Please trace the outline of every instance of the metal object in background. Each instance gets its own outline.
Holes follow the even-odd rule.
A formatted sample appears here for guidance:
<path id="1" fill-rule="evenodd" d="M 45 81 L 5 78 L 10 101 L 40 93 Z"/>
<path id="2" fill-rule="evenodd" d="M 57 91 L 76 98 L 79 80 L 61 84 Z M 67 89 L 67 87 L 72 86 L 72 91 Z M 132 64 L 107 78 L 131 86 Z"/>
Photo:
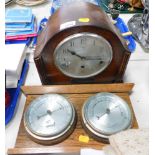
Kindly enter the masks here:
<path id="1" fill-rule="evenodd" d="M 6 6 L 12 3 L 14 1 L 12 0 L 5 0 L 5 6 Z"/>
<path id="2" fill-rule="evenodd" d="M 113 20 L 117 19 L 119 17 L 120 11 L 115 9 L 109 9 L 111 16 Z"/>
<path id="3" fill-rule="evenodd" d="M 41 4 L 46 2 L 49 0 L 14 0 L 14 2 L 20 5 L 29 6 L 33 6 Z"/>
<path id="4" fill-rule="evenodd" d="M 134 37 L 146 51 L 147 53 L 149 50 L 149 4 L 148 0 L 144 1 L 146 2 L 143 1 L 145 7 L 143 13 L 144 14 L 137 14 L 132 17 L 128 22 L 128 26 L 130 31 L 132 32 Z"/>

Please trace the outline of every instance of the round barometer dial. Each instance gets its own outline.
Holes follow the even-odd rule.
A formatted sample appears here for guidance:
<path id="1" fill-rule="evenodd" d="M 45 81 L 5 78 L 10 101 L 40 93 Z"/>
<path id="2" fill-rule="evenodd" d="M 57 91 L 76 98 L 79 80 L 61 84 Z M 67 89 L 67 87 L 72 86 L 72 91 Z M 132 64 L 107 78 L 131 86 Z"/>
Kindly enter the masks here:
<path id="1" fill-rule="evenodd" d="M 70 77 L 79 78 L 88 78 L 97 75 L 107 68 L 107 67 L 110 63 L 112 59 L 113 51 L 112 53 L 112 48 L 108 41 L 102 37 L 96 34 L 90 33 L 80 33 L 69 36 L 59 43 L 54 52 L 54 56 L 55 64 L 60 71 L 64 74 Z"/>
<path id="2" fill-rule="evenodd" d="M 43 95 L 33 100 L 29 107 L 27 109 L 24 116 L 24 125 L 26 130 L 30 136 L 31 137 L 37 142 L 41 143 L 46 144 L 56 143 L 64 139 L 73 131 L 76 121 L 76 117 L 75 110 L 72 104 L 68 102 L 69 101 L 62 96 L 57 94 L 49 94 L 47 95 Z"/>
<path id="3" fill-rule="evenodd" d="M 90 134 L 95 138 L 100 141 L 108 141 L 108 137 L 111 135 L 123 130 L 130 128 L 132 123 L 132 114 L 130 109 L 127 103 L 123 99 L 118 96 L 111 93 L 99 93 L 94 96 L 90 97 L 85 103 L 82 109 L 82 115 L 83 125 L 86 130 Z"/>

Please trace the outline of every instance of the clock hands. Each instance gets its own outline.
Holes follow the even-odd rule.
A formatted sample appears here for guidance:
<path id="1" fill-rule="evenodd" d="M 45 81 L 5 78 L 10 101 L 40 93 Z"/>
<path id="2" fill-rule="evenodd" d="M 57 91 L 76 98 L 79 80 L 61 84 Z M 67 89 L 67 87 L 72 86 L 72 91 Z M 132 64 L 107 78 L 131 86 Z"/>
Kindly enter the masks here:
<path id="1" fill-rule="evenodd" d="M 82 59 L 86 58 L 82 56 L 81 56 L 75 52 L 68 49 L 66 50 L 73 55 L 74 55 Z"/>
<path id="2" fill-rule="evenodd" d="M 78 54 L 74 51 L 72 51 L 68 49 L 66 50 L 73 55 L 77 56 L 78 57 L 82 60 L 102 60 L 103 62 L 103 58 L 102 58 L 98 56 L 82 56 Z"/>
<path id="3" fill-rule="evenodd" d="M 102 61 L 104 60 L 100 57 L 96 56 L 97 57 L 93 56 L 87 56 L 86 55 L 85 60 L 102 60 Z"/>

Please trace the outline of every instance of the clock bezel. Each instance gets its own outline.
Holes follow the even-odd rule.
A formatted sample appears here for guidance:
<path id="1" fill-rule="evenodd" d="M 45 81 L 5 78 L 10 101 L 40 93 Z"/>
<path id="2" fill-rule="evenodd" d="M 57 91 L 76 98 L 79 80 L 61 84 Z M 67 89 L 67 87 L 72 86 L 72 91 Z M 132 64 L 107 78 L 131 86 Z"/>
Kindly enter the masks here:
<path id="1" fill-rule="evenodd" d="M 97 93 L 97 94 L 88 98 L 83 105 L 82 110 L 81 119 L 82 117 L 82 125 L 86 132 L 95 139 L 102 142 L 109 142 L 109 136 L 115 134 L 124 130 L 129 129 L 132 127 L 133 123 L 133 114 L 131 109 L 126 101 L 121 97 L 115 94 L 107 92 L 100 92 L 102 93 Z M 88 107 L 89 109 L 89 105 L 93 103 L 96 98 L 97 101 L 97 97 L 102 98 L 103 96 L 103 99 L 106 95 L 108 97 L 110 96 L 116 99 L 116 102 L 111 104 L 116 104 L 117 101 L 123 108 L 125 113 L 126 112 L 127 113 L 129 117 L 128 122 L 125 127 L 121 129 L 121 128 L 117 131 L 110 132 L 106 132 L 102 131 L 94 126 L 92 122 L 88 117 L 87 112 Z"/>
<path id="2" fill-rule="evenodd" d="M 36 142 L 44 145 L 44 144 L 48 145 L 49 144 L 55 144 L 60 142 L 67 138 L 74 130 L 77 122 L 77 114 L 75 108 L 71 102 L 63 96 L 58 94 L 44 94 L 46 95 L 42 95 L 35 99 L 30 103 L 33 103 L 29 105 L 26 110 L 24 114 L 24 127 L 28 135 L 32 140 Z M 37 104 L 37 103 L 39 99 L 43 99 L 51 95 L 55 95 L 55 97 L 59 97 L 58 96 L 65 99 L 70 107 L 72 111 L 72 113 L 70 119 L 70 123 L 69 121 L 68 126 L 58 133 L 56 134 L 46 134 L 48 135 L 43 134 L 39 134 L 39 133 L 34 131 L 31 127 L 29 123 L 29 118 L 30 112 L 29 114 L 31 107 L 32 109 L 32 104 Z"/>
<path id="3" fill-rule="evenodd" d="M 95 76 L 99 74 L 105 70 L 111 62 L 113 57 L 113 50 L 111 44 L 103 37 L 97 34 L 88 32 L 81 32 L 79 33 L 70 35 L 64 39 L 60 42 L 59 43 L 55 49 L 53 55 L 54 59 L 54 63 L 57 68 L 65 75 L 72 78 L 77 78 L 81 79 L 94 77 Z M 71 73 L 69 73 L 63 70 L 59 65 L 56 60 L 56 55 L 60 47 L 66 43 L 70 40 L 74 39 L 75 38 L 82 37 L 86 37 L 88 36 L 92 37 L 102 40 L 105 44 L 106 42 L 106 45 L 110 47 L 108 47 L 109 49 L 109 54 L 110 58 L 108 62 L 109 63 L 105 63 L 107 64 L 105 65 L 100 69 L 95 72 L 88 75 L 83 75 L 83 76 L 74 75 Z"/>

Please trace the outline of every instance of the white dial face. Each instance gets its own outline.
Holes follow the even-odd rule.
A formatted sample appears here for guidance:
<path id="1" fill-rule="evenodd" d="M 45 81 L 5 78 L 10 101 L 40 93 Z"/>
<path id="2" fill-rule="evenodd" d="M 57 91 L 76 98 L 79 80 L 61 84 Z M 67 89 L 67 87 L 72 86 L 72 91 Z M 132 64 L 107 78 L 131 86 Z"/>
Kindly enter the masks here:
<path id="1" fill-rule="evenodd" d="M 110 93 L 100 93 L 96 95 L 89 98 L 87 102 L 84 107 L 84 115 L 85 119 L 90 126 L 95 130 L 100 133 L 102 133 L 106 135 L 110 135 L 116 133 L 120 131 L 128 128 L 131 124 L 132 117 L 130 109 L 125 101 L 121 98 L 120 97 Z"/>
<path id="2" fill-rule="evenodd" d="M 44 95 L 36 99 L 32 102 L 25 115 L 25 121 L 30 131 L 35 134 L 41 136 L 54 136 L 61 133 L 62 132 L 69 126 L 73 116 L 73 108 L 71 105 L 64 97 L 57 94 L 52 94 L 48 95 Z"/>
<path id="3" fill-rule="evenodd" d="M 111 61 L 113 52 L 112 53 L 112 48 L 108 41 L 102 37 L 98 35 L 90 33 L 80 33 L 68 37 L 61 42 L 59 44 L 56 48 L 54 52 L 54 56 L 55 64 L 62 73 L 70 77 L 79 78 L 86 78 L 94 76 L 100 73 L 107 68 Z"/>

